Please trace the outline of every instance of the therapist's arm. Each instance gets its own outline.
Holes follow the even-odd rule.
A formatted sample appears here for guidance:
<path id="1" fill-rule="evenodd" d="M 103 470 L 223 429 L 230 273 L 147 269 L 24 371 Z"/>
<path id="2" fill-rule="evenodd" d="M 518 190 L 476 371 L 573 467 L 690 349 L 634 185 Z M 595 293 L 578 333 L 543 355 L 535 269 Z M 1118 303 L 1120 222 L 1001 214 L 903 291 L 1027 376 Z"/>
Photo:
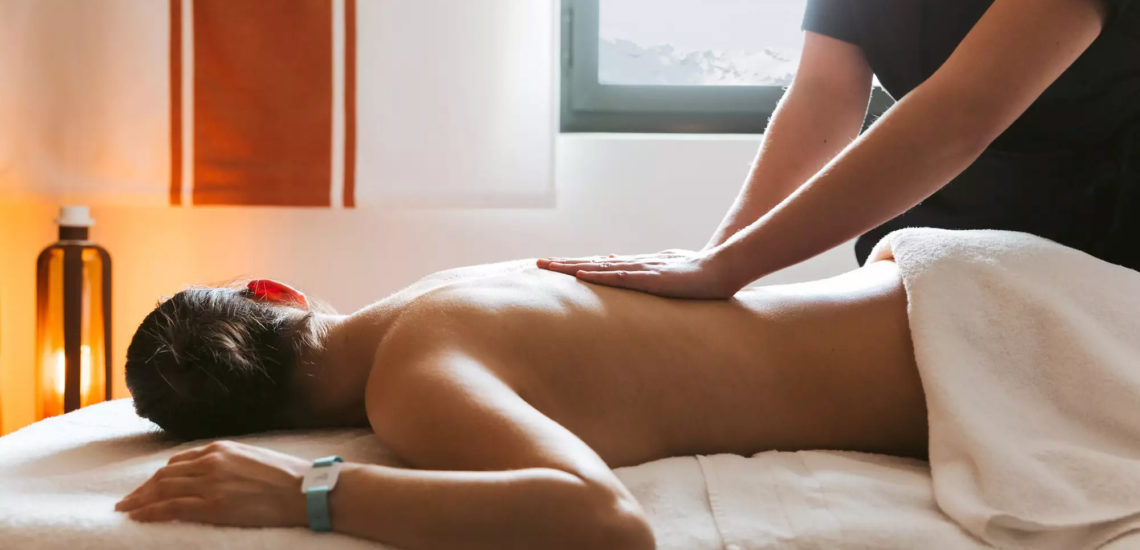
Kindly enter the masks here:
<path id="1" fill-rule="evenodd" d="M 808 258 L 848 240 L 896 216 L 937 191 L 966 168 L 1054 82 L 1099 35 L 1108 11 L 1102 0 L 996 0 L 944 65 L 929 79 L 918 87 L 802 187 L 757 221 L 728 240 L 715 252 L 715 271 L 728 274 L 727 288 L 738 288 L 759 277 Z"/>
<path id="2" fill-rule="evenodd" d="M 779 103 L 765 131 L 763 140 L 741 192 L 705 247 L 710 248 L 721 244 L 738 231 L 752 223 L 782 201 L 850 143 L 858 135 L 865 117 L 872 81 L 872 71 L 861 49 L 855 45 L 813 32 L 807 32 L 800 62 L 793 82 Z"/>

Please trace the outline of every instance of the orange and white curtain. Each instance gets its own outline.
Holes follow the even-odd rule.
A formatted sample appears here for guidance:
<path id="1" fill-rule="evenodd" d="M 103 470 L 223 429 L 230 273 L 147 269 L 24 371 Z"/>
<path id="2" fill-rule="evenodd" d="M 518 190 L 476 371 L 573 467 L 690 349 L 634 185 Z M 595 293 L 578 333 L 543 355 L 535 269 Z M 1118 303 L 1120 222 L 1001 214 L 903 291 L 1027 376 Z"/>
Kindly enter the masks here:
<path id="1" fill-rule="evenodd" d="M 306 206 L 354 205 L 355 99 L 355 0 L 291 0 L 286 8 L 279 2 L 228 0 L 170 0 L 171 203 Z"/>
<path id="2" fill-rule="evenodd" d="M 46 197 L 59 202 L 192 205 L 239 205 L 348 208 L 361 204 L 496 206 L 538 206 L 551 202 L 557 65 L 556 0 L 0 0 L 0 200 Z"/>

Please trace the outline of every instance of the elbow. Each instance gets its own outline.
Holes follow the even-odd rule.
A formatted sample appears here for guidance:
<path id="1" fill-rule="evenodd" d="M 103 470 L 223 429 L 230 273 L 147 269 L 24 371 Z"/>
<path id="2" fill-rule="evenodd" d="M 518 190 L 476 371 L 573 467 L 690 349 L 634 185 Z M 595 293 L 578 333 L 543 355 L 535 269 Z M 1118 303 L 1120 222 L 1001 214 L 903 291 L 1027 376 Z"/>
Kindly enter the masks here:
<path id="1" fill-rule="evenodd" d="M 559 472 L 559 480 L 570 482 L 544 486 L 543 497 L 537 497 L 529 502 L 545 502 L 543 506 L 529 506 L 527 511 L 533 514 L 529 536 L 515 538 L 513 547 L 579 550 L 585 548 L 601 550 L 654 550 L 656 546 L 654 534 L 647 517 L 640 505 L 616 479 L 604 481 L 594 480 L 581 476 Z"/>
<path id="2" fill-rule="evenodd" d="M 597 506 L 583 533 L 585 539 L 578 548 L 593 548 L 609 550 L 654 550 L 656 547 L 654 534 L 646 516 L 637 503 L 632 498 L 621 496 L 612 496 L 605 505 Z"/>
<path id="3" fill-rule="evenodd" d="M 653 532 L 647 518 L 638 506 L 636 509 L 615 511 L 611 513 L 612 517 L 607 520 L 608 538 L 613 544 L 612 548 L 623 550 L 655 550 L 656 546 Z"/>

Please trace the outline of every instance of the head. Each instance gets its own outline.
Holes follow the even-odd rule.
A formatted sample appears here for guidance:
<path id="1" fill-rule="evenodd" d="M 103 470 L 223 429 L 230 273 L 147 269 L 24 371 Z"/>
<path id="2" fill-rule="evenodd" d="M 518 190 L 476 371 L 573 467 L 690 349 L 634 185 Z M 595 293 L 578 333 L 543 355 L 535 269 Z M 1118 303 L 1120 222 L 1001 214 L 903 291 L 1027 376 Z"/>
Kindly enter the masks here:
<path id="1" fill-rule="evenodd" d="M 163 301 L 142 321 L 127 351 L 126 378 L 137 412 L 176 437 L 186 439 L 214 437 L 291 427 L 299 400 L 294 383 L 297 373 L 323 348 L 324 330 L 303 294 L 281 283 L 260 279 L 238 288 L 189 288 Z"/>

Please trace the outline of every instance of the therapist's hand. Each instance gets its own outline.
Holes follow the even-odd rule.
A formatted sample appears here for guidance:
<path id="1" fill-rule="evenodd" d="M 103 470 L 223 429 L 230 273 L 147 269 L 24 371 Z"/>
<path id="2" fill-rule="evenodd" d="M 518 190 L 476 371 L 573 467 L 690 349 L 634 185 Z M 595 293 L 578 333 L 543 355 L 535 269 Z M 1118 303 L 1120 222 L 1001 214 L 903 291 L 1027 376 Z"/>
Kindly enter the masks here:
<path id="1" fill-rule="evenodd" d="M 640 291 L 667 297 L 697 299 L 729 299 L 748 282 L 735 281 L 732 274 L 714 248 L 700 251 L 678 250 L 668 250 L 654 254 L 636 255 L 614 255 L 583 258 L 546 258 L 537 260 L 537 267 L 574 276 L 587 282 Z"/>
<path id="2" fill-rule="evenodd" d="M 116 505 L 116 510 L 127 513 L 131 519 L 144 522 L 180 521 L 251 527 L 290 527 L 307 525 L 305 499 L 300 490 L 302 478 L 310 463 L 303 459 L 267 449 L 240 443 L 223 441 L 188 450 L 175 455 L 148 480 Z"/>

